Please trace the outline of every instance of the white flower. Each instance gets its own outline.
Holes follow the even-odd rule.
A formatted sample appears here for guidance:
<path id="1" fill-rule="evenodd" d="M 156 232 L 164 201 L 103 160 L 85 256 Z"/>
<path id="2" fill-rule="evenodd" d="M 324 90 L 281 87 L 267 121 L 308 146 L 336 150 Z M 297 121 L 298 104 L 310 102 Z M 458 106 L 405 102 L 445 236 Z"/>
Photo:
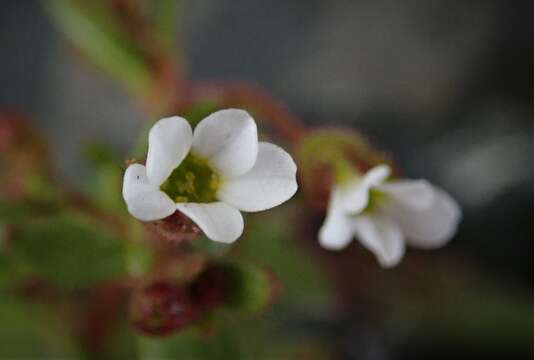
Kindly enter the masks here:
<path id="1" fill-rule="evenodd" d="M 161 119 L 150 130 L 146 167 L 140 164 L 131 164 L 124 174 L 123 196 L 131 214 L 140 221 L 152 221 L 164 218 L 179 210 L 197 224 L 211 240 L 227 243 L 235 241 L 243 232 L 244 223 L 240 211 L 253 212 L 265 210 L 277 206 L 292 197 L 297 190 L 296 166 L 290 155 L 278 146 L 265 142 L 258 142 L 256 123 L 245 110 L 228 109 L 216 112 L 202 120 L 193 131 L 186 120 L 178 116 Z"/>
<path id="2" fill-rule="evenodd" d="M 392 267 L 398 264 L 404 254 L 406 243 L 414 247 L 430 249 L 442 246 L 455 234 L 461 215 L 461 211 L 458 205 L 448 194 L 424 180 L 404 180 L 385 182 L 390 173 L 390 168 L 383 164 L 370 170 L 361 178 L 348 181 L 335 186 L 331 193 L 326 219 L 319 233 L 320 244 L 326 249 L 337 250 L 346 247 L 355 235 L 364 246 L 375 254 L 382 267 Z"/>

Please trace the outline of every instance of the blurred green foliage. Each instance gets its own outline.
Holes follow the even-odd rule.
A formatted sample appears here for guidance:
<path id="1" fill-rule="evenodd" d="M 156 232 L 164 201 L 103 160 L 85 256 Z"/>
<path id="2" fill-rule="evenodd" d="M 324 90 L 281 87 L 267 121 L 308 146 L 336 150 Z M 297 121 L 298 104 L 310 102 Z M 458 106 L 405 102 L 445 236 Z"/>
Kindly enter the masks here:
<path id="1" fill-rule="evenodd" d="M 78 49 L 94 63 L 123 83 L 126 88 L 134 94 L 144 96 L 153 89 L 150 71 L 145 61 L 142 51 L 118 23 L 116 17 L 110 16 L 109 9 L 110 4 L 99 0 L 92 1 L 68 0 L 50 0 L 46 2 L 52 17 L 61 31 Z"/>
<path id="2" fill-rule="evenodd" d="M 68 326 L 68 314 L 61 309 L 45 304 L 2 295 L 0 299 L 0 320 L 2 324 L 0 328 L 0 358 L 7 359 L 30 359 L 45 358 L 49 359 L 70 358 L 80 358 L 82 353 L 76 341 L 75 335 Z"/>
<path id="3" fill-rule="evenodd" d="M 86 150 L 86 156 L 94 172 L 94 176 L 90 178 L 86 185 L 88 194 L 94 202 L 100 209 L 113 213 L 123 213 L 125 209 L 122 195 L 123 167 L 120 166 L 120 162 L 111 149 L 103 144 L 94 143 L 88 146 Z"/>
<path id="4" fill-rule="evenodd" d="M 15 271 L 44 278 L 53 284 L 70 289 L 75 288 L 83 288 L 101 281 L 115 279 L 125 273 L 124 252 L 124 242 L 112 237 L 98 224 L 87 218 L 74 213 L 69 213 L 29 222 L 14 230 L 10 241 L 9 254 Z"/>
<path id="5" fill-rule="evenodd" d="M 322 307 L 330 303 L 333 292 L 332 284 L 325 273 L 321 269 L 317 258 L 310 253 L 308 249 L 295 240 L 296 233 L 291 221 L 287 221 L 294 215 L 291 205 L 285 205 L 267 214 L 262 214 L 248 219 L 246 239 L 236 244 L 236 250 L 240 255 L 272 270 L 275 275 L 279 278 L 284 287 L 280 299 L 281 303 L 296 306 L 312 306 Z"/>
<path id="6" fill-rule="evenodd" d="M 163 44 L 169 48 L 183 48 L 175 42 L 182 40 L 177 35 L 178 26 L 181 22 L 183 0 L 160 0 L 154 3 L 155 8 L 155 32 L 157 37 L 161 42 Z"/>

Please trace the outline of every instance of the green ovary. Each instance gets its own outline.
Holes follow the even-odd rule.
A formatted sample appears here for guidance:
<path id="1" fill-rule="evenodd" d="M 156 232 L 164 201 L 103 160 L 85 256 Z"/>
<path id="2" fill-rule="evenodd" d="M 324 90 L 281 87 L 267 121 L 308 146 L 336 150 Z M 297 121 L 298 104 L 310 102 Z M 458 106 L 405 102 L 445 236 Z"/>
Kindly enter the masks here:
<path id="1" fill-rule="evenodd" d="M 219 188 L 221 180 L 218 174 L 212 169 L 207 161 L 189 153 L 179 166 L 173 171 L 166 181 L 161 185 L 160 189 L 168 195 L 177 203 L 191 202 L 202 203 L 207 203 L 217 201 L 216 194 Z"/>

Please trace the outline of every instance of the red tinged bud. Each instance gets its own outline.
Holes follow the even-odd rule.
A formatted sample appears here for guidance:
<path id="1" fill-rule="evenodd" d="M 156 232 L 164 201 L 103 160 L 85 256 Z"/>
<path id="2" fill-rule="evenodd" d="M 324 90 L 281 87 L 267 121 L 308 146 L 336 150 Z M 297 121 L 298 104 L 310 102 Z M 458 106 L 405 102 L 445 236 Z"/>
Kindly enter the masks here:
<path id="1" fill-rule="evenodd" d="M 340 165 L 362 174 L 379 164 L 389 164 L 395 169 L 388 154 L 376 148 L 361 134 L 350 129 L 336 128 L 318 128 L 303 135 L 296 149 L 296 158 L 298 162 L 301 188 L 306 198 L 312 207 L 318 210 L 326 210 L 331 190 L 338 174 Z"/>
<path id="2" fill-rule="evenodd" d="M 268 306 L 276 301 L 281 290 L 281 284 L 272 272 L 255 269 L 261 272 L 243 273 L 239 269 L 220 264 L 209 266 L 193 280 L 187 284 L 181 285 L 170 280 L 158 280 L 134 292 L 131 305 L 131 313 L 134 328 L 143 334 L 155 336 L 165 336 L 183 329 L 194 324 L 201 324 L 205 316 L 223 304 L 242 310 L 248 311 L 252 308 L 256 311 Z M 260 287 L 250 282 L 260 281 Z"/>
<path id="3" fill-rule="evenodd" d="M 180 287 L 174 284 L 166 282 L 155 282 L 141 289 L 133 295 L 131 310 L 134 328 L 143 333 L 148 335 L 159 336 L 163 336 L 179 330 L 189 325 L 196 320 L 198 316 L 198 312 L 189 294 Z"/>

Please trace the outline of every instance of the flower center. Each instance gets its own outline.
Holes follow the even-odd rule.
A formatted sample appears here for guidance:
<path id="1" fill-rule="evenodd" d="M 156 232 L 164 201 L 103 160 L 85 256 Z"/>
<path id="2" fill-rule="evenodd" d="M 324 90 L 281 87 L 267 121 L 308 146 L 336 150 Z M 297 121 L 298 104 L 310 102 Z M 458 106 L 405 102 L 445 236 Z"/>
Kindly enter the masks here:
<path id="1" fill-rule="evenodd" d="M 387 195 L 385 192 L 372 188 L 369 191 L 369 201 L 366 208 L 362 212 L 367 214 L 375 211 L 387 200 Z"/>
<path id="2" fill-rule="evenodd" d="M 176 202 L 182 203 L 186 202 L 207 203 L 216 201 L 216 194 L 220 184 L 220 177 L 211 167 L 207 161 L 194 155 L 190 152 L 179 166 L 175 168 L 169 177 L 159 188 L 172 198 Z"/>

